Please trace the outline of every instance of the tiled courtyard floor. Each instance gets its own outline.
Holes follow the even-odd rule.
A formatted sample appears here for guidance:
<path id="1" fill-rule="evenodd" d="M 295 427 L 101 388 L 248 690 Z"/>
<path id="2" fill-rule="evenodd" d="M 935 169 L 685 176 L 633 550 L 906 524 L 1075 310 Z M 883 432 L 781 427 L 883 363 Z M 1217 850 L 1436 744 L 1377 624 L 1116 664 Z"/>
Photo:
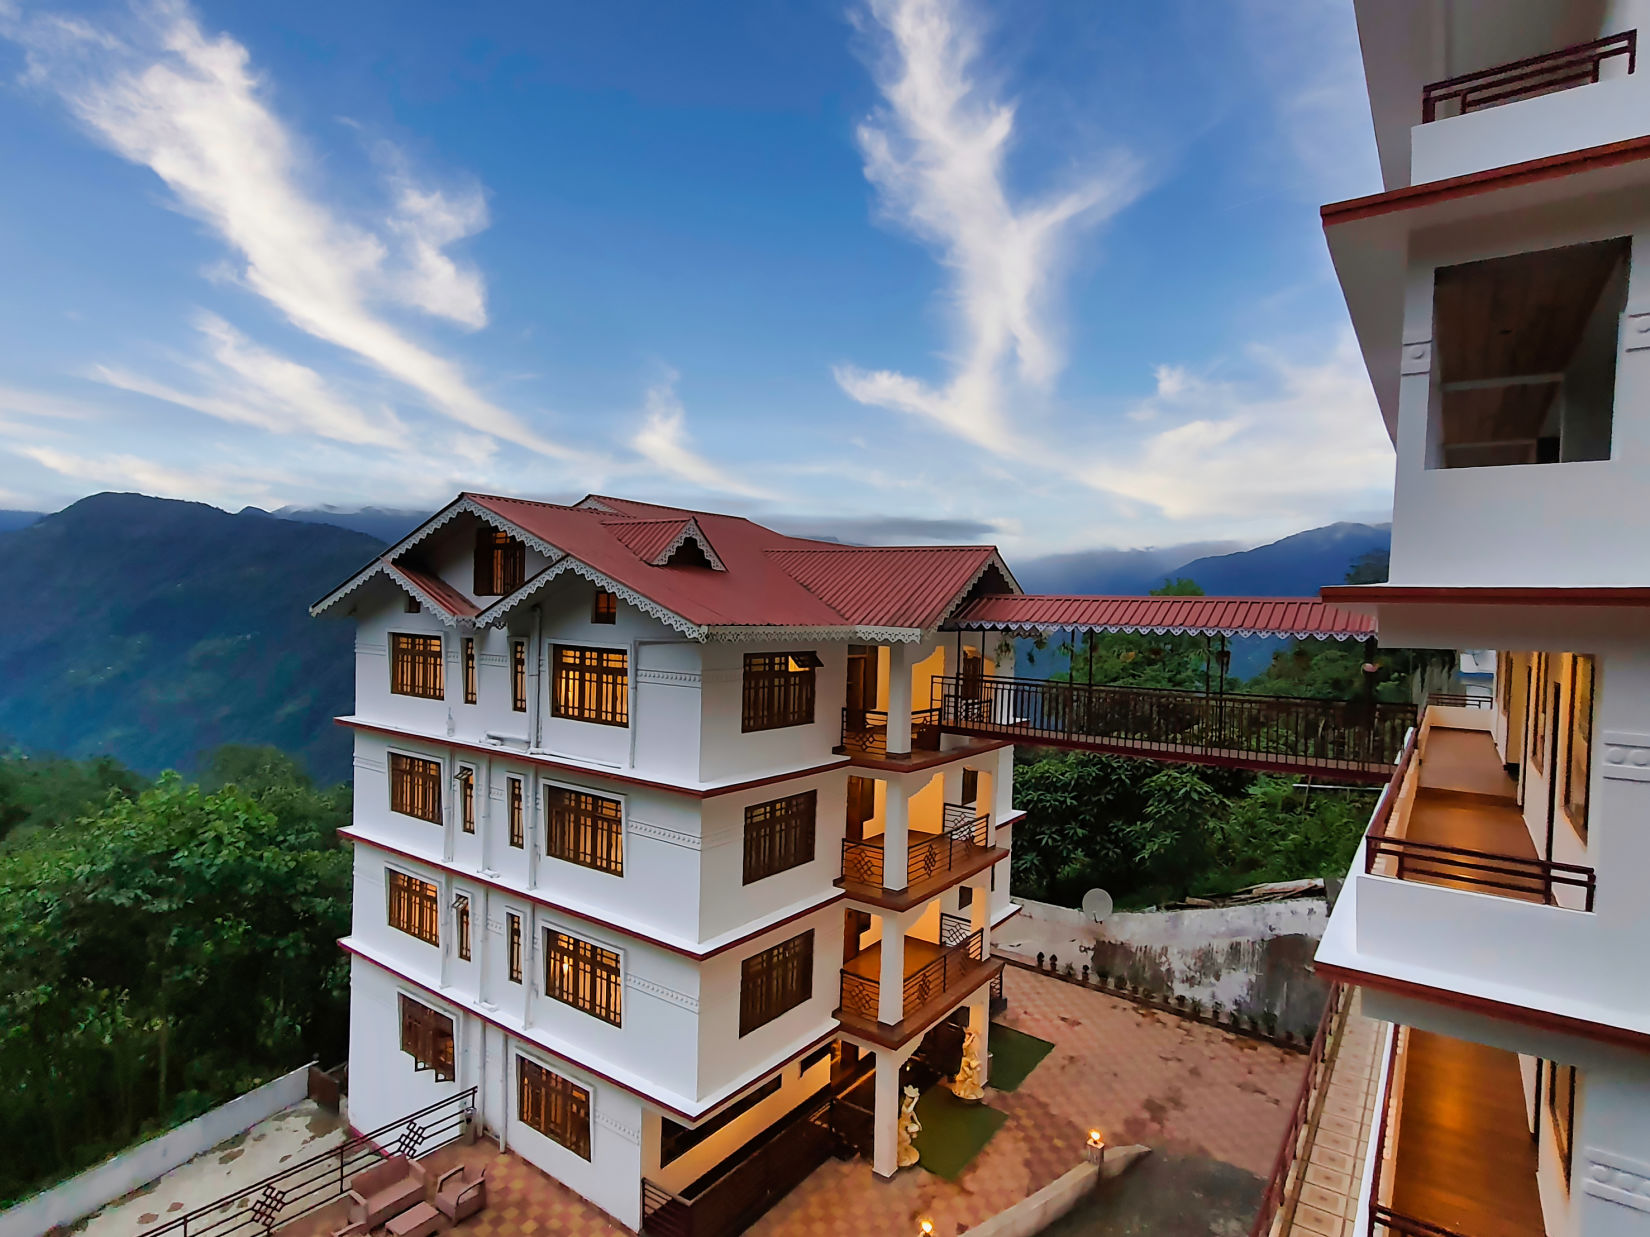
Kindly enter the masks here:
<path id="1" fill-rule="evenodd" d="M 1110 1145 L 1144 1143 L 1167 1153 L 1220 1160 L 1259 1178 L 1270 1171 L 1305 1064 L 1303 1056 L 1133 1005 L 1127 1001 L 1011 967 L 1004 974 L 1009 1007 L 1001 1021 L 1056 1044 L 1015 1093 L 989 1092 L 987 1102 L 1008 1114 L 1008 1120 L 954 1184 L 915 1167 L 888 1182 L 876 1180 L 865 1161 L 829 1161 L 749 1230 L 756 1237 L 837 1237 L 840 1233 L 887 1234 L 915 1232 L 918 1217 L 932 1217 L 938 1237 L 952 1237 L 1032 1193 L 1081 1162 L 1087 1130 L 1100 1127 Z M 488 1164 L 490 1207 L 458 1230 L 479 1237 L 542 1233 L 584 1237 L 625 1232 L 620 1226 L 524 1162 L 485 1144 L 443 1150 L 430 1158 L 432 1178 L 459 1158 Z M 344 1223 L 341 1206 L 280 1230 L 282 1237 L 328 1236 Z"/>

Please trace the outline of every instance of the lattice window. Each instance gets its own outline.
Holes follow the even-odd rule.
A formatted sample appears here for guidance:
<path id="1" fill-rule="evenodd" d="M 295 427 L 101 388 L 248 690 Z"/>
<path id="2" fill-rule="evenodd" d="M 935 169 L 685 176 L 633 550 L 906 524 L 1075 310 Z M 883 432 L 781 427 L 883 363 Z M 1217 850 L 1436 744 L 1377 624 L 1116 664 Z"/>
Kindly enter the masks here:
<path id="1" fill-rule="evenodd" d="M 475 559 L 474 593 L 478 596 L 506 596 L 522 586 L 525 575 L 525 545 L 505 532 L 486 525 L 477 528 Z"/>
<path id="2" fill-rule="evenodd" d="M 465 704 L 476 705 L 478 698 L 477 663 L 474 637 L 464 637 L 461 644 L 463 688 L 463 699 Z"/>
<path id="3" fill-rule="evenodd" d="M 1565 785 L 1565 801 L 1569 819 L 1583 841 L 1587 839 L 1589 788 L 1593 726 L 1595 661 L 1591 655 L 1575 655 L 1572 662 L 1569 702 L 1568 760 Z"/>
<path id="4" fill-rule="evenodd" d="M 546 929 L 544 937 L 545 957 L 545 993 L 552 998 L 616 1026 L 622 1025 L 622 979 L 619 954 L 564 933 Z"/>
<path id="5" fill-rule="evenodd" d="M 555 1141 L 586 1160 L 590 1160 L 590 1104 L 587 1090 L 526 1058 L 518 1056 L 518 1116 L 522 1122 Z"/>
<path id="6" fill-rule="evenodd" d="M 511 663 L 512 709 L 516 712 L 525 712 L 527 708 L 527 678 L 526 674 L 527 652 L 526 641 L 514 639 L 511 643 Z"/>
<path id="7" fill-rule="evenodd" d="M 618 876 L 623 876 L 623 830 L 622 807 L 619 801 L 588 793 L 560 787 L 546 787 L 546 853 L 553 857 Z"/>
<path id="8" fill-rule="evenodd" d="M 393 869 L 386 869 L 389 926 L 433 945 L 439 945 L 439 920 L 440 916 L 439 893 L 436 885 Z"/>
<path id="9" fill-rule="evenodd" d="M 392 811 L 411 816 L 436 824 L 442 824 L 442 776 L 440 762 L 392 752 L 389 756 L 390 806 Z"/>
<path id="10" fill-rule="evenodd" d="M 748 884 L 812 861 L 815 856 L 817 805 L 817 791 L 812 790 L 745 808 L 743 867 L 743 884 Z"/>
<path id="11" fill-rule="evenodd" d="M 471 920 L 470 901 L 467 896 L 460 895 L 455 898 L 455 921 L 458 957 L 464 961 L 471 961 Z"/>
<path id="12" fill-rule="evenodd" d="M 437 1081 L 453 1081 L 455 1077 L 454 1024 L 451 1018 L 414 1000 L 403 994 L 399 994 L 400 1023 L 400 1048 L 414 1058 L 415 1072 L 433 1069 Z"/>
<path id="13" fill-rule="evenodd" d="M 598 588 L 595 592 L 593 601 L 591 622 L 595 624 L 615 624 L 617 613 L 617 597 L 612 592 Z"/>
<path id="14" fill-rule="evenodd" d="M 628 657 L 624 650 L 557 645 L 554 649 L 554 675 L 552 713 L 557 717 L 620 726 L 628 726 Z"/>
<path id="15" fill-rule="evenodd" d="M 390 637 L 391 655 L 391 693 L 433 699 L 444 699 L 442 641 L 440 635 L 417 635 L 393 632 Z"/>
<path id="16" fill-rule="evenodd" d="M 525 844 L 524 815 L 524 784 L 522 779 L 510 776 L 507 780 L 507 790 L 509 845 L 513 848 L 523 848 Z"/>
<path id="17" fill-rule="evenodd" d="M 510 981 L 518 984 L 523 982 L 523 922 L 521 916 L 507 911 L 508 976 Z"/>
<path id="18" fill-rule="evenodd" d="M 739 1036 L 743 1036 L 809 1000 L 812 994 L 814 949 L 814 936 L 811 930 L 745 959 L 741 963 L 740 1014 Z"/>
<path id="19" fill-rule="evenodd" d="M 476 831 L 475 790 L 475 770 L 468 767 L 462 767 L 457 775 L 462 832 L 473 835 Z"/>
<path id="20" fill-rule="evenodd" d="M 813 723 L 814 718 L 816 671 L 821 664 L 816 654 L 804 651 L 793 653 L 766 653 L 746 654 L 744 659 L 742 703 L 742 728 L 744 733 Z"/>

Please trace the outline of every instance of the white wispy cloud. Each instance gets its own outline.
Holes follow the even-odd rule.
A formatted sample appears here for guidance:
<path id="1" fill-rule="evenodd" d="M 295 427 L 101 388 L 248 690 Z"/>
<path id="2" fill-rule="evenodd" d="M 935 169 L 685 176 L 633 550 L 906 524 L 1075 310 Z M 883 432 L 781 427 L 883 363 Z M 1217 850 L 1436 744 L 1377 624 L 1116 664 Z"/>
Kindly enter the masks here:
<path id="1" fill-rule="evenodd" d="M 874 71 L 885 105 L 857 131 L 866 173 L 887 216 L 936 248 L 952 280 L 950 295 L 957 321 L 952 375 L 941 386 L 895 371 L 838 365 L 834 375 L 846 394 L 863 403 L 932 419 L 968 440 L 1001 447 L 1007 439 L 1003 404 L 1012 383 L 1045 388 L 1063 365 L 1056 333 L 1047 316 L 1066 246 L 1077 226 L 1094 224 L 1122 209 L 1142 189 L 1138 165 L 1126 155 L 1113 156 L 1078 178 L 1074 186 L 1036 201 L 1016 202 L 1008 187 L 1005 165 L 1015 129 L 1015 105 L 997 98 L 975 74 L 981 39 L 978 19 L 957 0 L 871 0 L 868 16 L 878 38 L 880 57 Z"/>
<path id="2" fill-rule="evenodd" d="M 1181 367 L 1160 367 L 1156 392 L 1129 414 L 1149 426 L 1163 426 L 1132 443 L 1111 439 L 1101 461 L 1079 471 L 1083 481 L 1132 505 L 1143 514 L 1208 529 L 1219 519 L 1227 529 L 1283 530 L 1379 509 L 1389 504 L 1393 457 L 1353 335 L 1346 329 L 1332 348 L 1305 361 L 1273 351 L 1253 349 L 1249 374 L 1241 379 L 1208 379 Z"/>
<path id="3" fill-rule="evenodd" d="M 134 454 L 114 453 L 91 455 L 40 446 L 21 446 L 14 448 L 15 453 L 67 479 L 86 485 L 120 491 L 136 491 L 156 496 L 208 502 L 232 510 L 249 503 L 260 505 L 279 504 L 279 491 L 272 487 L 272 482 L 298 490 L 301 484 L 292 478 L 248 473 L 218 465 L 200 470 L 164 464 Z"/>
<path id="4" fill-rule="evenodd" d="M 769 492 L 742 479 L 737 475 L 694 450 L 689 441 L 686 424 L 686 412 L 675 389 L 677 374 L 671 372 L 647 389 L 644 399 L 642 424 L 631 440 L 632 448 L 661 474 L 703 489 L 754 499 L 772 498 Z"/>
<path id="5" fill-rule="evenodd" d="M 237 278 L 304 332 L 356 356 L 421 397 L 433 410 L 470 428 L 560 459 L 580 454 L 546 437 L 475 389 L 456 362 L 415 340 L 385 316 L 380 307 L 416 309 L 473 327 L 485 322 L 484 290 L 479 274 L 448 256 L 446 246 L 484 226 L 486 217 L 479 192 L 453 195 L 419 186 L 404 172 L 396 180 L 394 205 L 376 228 L 348 219 L 309 187 L 300 143 L 277 114 L 245 47 L 227 35 L 207 33 L 182 0 L 154 0 L 120 31 L 49 13 L 6 21 L 3 29 L 27 50 L 29 81 L 58 95 L 84 129 L 128 161 L 150 168 L 169 188 L 176 206 L 210 227 L 238 258 Z"/>

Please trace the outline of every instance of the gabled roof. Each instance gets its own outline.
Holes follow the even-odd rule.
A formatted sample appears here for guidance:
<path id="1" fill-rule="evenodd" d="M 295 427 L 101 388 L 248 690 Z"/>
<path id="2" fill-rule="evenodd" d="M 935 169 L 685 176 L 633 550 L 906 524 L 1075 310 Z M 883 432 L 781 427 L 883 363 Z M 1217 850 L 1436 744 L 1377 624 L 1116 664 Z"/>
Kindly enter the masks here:
<path id="1" fill-rule="evenodd" d="M 1376 624 L 1370 617 L 1314 599 L 1181 596 L 1045 596 L 1020 594 L 983 596 L 970 603 L 945 627 L 949 629 L 1002 631 L 1014 634 L 1033 634 L 1060 630 L 1168 634 L 1288 636 L 1327 639 L 1363 639 L 1376 635 Z"/>
<path id="2" fill-rule="evenodd" d="M 804 629 L 848 638 L 911 640 L 938 625 L 993 568 L 992 588 L 1017 588 L 994 547 L 854 547 L 790 537 L 743 518 L 594 495 L 569 506 L 466 492 L 374 563 L 311 608 L 319 615 L 381 570 L 445 611 L 451 620 L 491 625 L 566 571 L 588 578 L 696 639 L 762 638 L 772 629 Z M 545 555 L 550 563 L 513 594 L 481 609 L 443 582 L 407 567 L 403 556 L 449 520 L 466 513 L 512 533 Z M 673 553 L 691 539 L 711 566 L 672 563 Z"/>

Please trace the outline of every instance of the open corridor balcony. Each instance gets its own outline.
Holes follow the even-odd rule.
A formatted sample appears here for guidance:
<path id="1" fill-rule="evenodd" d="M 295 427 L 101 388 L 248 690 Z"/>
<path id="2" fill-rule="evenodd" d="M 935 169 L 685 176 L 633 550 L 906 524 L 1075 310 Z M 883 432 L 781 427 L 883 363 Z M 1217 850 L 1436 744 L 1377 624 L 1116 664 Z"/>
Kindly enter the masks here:
<path id="1" fill-rule="evenodd" d="M 889 713 L 885 710 L 844 708 L 842 712 L 842 736 L 839 751 L 845 754 L 859 756 L 884 757 L 888 755 Z M 911 751 L 938 751 L 940 747 L 939 709 L 932 708 L 911 710 Z"/>
<path id="2" fill-rule="evenodd" d="M 842 875 L 835 883 L 853 900 L 897 912 L 915 906 L 1008 857 L 1008 850 L 991 845 L 992 827 L 990 814 L 978 812 L 973 805 L 945 804 L 941 833 L 909 830 L 903 888 L 888 887 L 886 835 L 878 835 L 861 840 L 844 839 L 842 847 Z"/>
<path id="3" fill-rule="evenodd" d="M 1546 1231 L 1539 1198 L 1537 1145 L 1530 1136 L 1529 1111 L 1549 1121 L 1545 1100 L 1529 1106 L 1519 1057 L 1511 1052 L 1418 1029 L 1394 1027 L 1384 1088 L 1384 1100 L 1378 1112 L 1369 1200 L 1370 1237 L 1543 1237 Z"/>
<path id="4" fill-rule="evenodd" d="M 882 953 L 881 941 L 863 950 L 843 966 L 841 973 L 841 1003 L 836 1015 L 845 1032 L 891 1048 L 903 1044 L 951 1011 L 1003 970 L 1002 958 L 983 958 L 984 934 L 977 929 L 950 947 L 907 935 L 903 940 L 903 986 L 899 1007 L 902 1017 L 894 1024 L 880 1022 Z"/>

